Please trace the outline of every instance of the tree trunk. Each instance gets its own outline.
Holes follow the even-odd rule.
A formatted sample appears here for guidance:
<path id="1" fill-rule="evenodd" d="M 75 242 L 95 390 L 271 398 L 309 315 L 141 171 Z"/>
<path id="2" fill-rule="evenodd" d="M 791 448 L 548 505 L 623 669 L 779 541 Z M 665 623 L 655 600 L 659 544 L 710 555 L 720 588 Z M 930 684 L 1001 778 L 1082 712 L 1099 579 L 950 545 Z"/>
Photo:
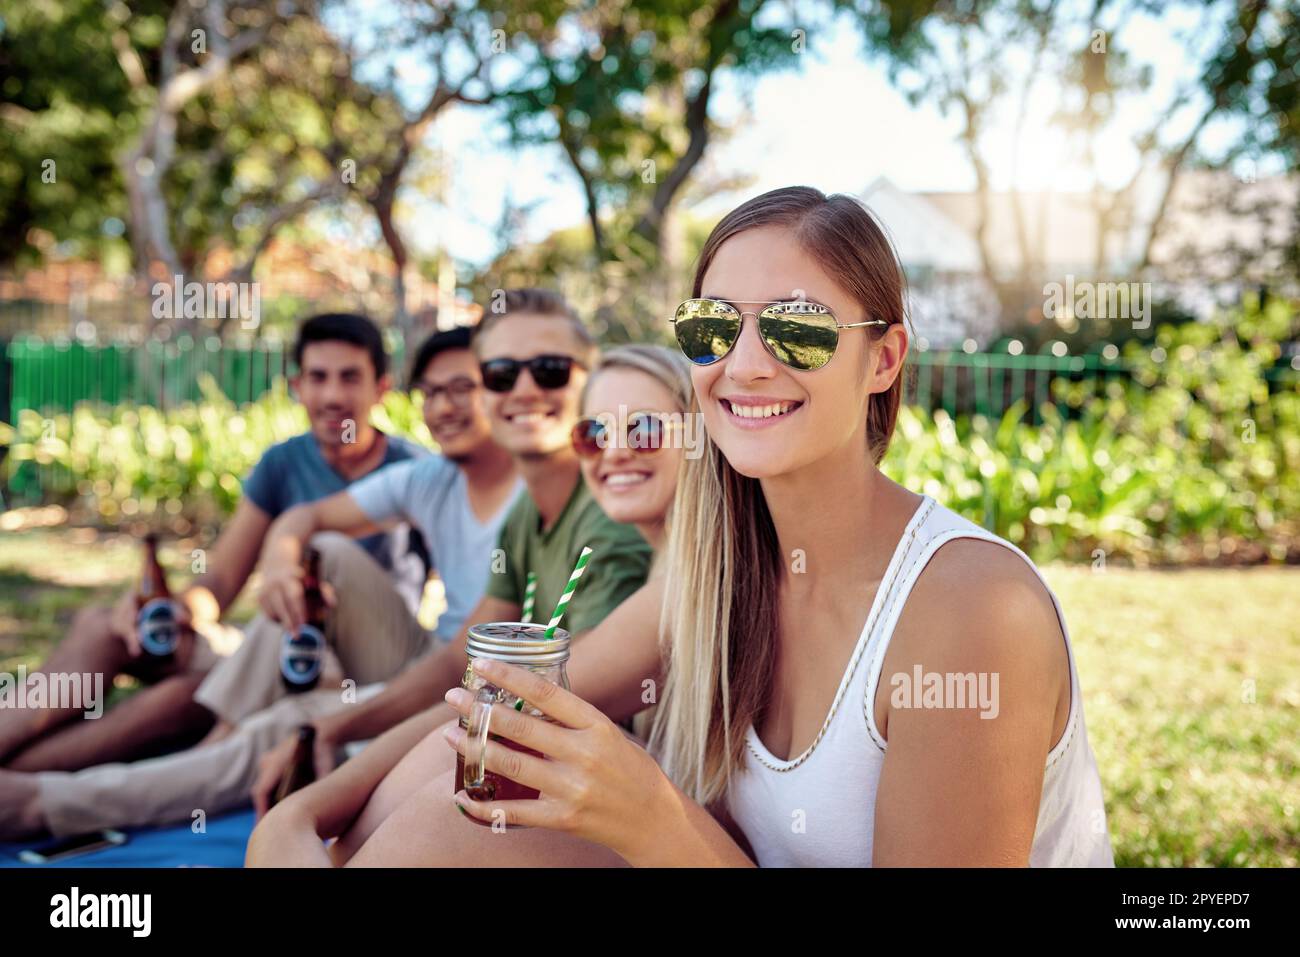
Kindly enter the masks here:
<path id="1" fill-rule="evenodd" d="M 405 278 L 405 271 L 409 258 L 407 247 L 394 222 L 394 203 L 397 186 L 400 181 L 401 171 L 397 170 L 393 174 L 385 176 L 377 192 L 372 204 L 383 238 L 393 260 L 394 280 L 394 306 L 393 323 L 405 340 L 412 332 L 412 320 L 407 308 Z"/>

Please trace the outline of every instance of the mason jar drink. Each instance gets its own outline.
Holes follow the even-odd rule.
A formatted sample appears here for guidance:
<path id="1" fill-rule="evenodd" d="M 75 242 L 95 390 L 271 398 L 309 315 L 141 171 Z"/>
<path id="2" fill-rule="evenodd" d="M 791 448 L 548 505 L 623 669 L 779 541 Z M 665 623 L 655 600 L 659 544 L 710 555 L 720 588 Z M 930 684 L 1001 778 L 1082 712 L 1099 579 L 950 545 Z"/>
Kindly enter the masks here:
<path id="1" fill-rule="evenodd" d="M 537 752 L 491 733 L 489 726 L 491 705 L 497 704 L 548 720 L 544 714 L 525 701 L 521 706 L 517 695 L 493 685 L 470 668 L 475 658 L 491 658 L 525 668 L 568 690 L 569 685 L 565 667 L 569 656 L 570 635 L 558 627 L 550 640 L 545 637 L 546 625 L 514 622 L 475 624 L 468 629 L 467 664 L 461 686 L 475 695 L 469 718 L 460 717 L 460 726 L 466 733 L 464 757 L 458 753 L 454 790 L 464 789 L 472 799 L 483 801 L 539 798 L 538 790 L 520 784 L 484 767 L 484 751 L 488 740 L 527 754 L 540 756 Z"/>

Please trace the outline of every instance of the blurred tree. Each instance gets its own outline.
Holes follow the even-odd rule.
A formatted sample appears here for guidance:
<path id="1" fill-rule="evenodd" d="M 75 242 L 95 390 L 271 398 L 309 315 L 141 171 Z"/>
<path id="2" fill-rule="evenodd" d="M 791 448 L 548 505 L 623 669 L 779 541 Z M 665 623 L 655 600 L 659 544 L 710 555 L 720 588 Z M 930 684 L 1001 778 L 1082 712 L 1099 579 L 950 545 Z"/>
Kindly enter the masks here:
<path id="1" fill-rule="evenodd" d="M 1241 95 L 1230 100 L 1229 110 L 1264 121 L 1245 126 L 1246 145 L 1276 151 L 1284 160 L 1288 169 L 1300 169 L 1300 0 L 1269 4 L 1267 11 L 1261 14 L 1266 26 L 1259 32 L 1260 42 L 1250 45 L 1254 58 L 1251 87 L 1240 89 Z"/>
<path id="2" fill-rule="evenodd" d="M 290 66 L 277 75 L 288 86 L 300 85 L 327 118 L 334 152 L 351 163 L 356 175 L 348 179 L 349 187 L 372 211 L 393 261 L 395 325 L 405 334 L 412 331 L 413 318 L 407 309 L 406 276 L 411 257 L 397 215 L 399 193 L 432 124 L 443 111 L 454 104 L 481 105 L 492 102 L 495 95 L 489 69 L 496 51 L 489 14 L 472 5 L 450 4 L 436 0 L 399 0 L 383 19 L 369 21 L 365 30 L 350 30 L 329 48 L 329 69 L 301 72 Z M 359 14 L 354 3 L 338 3 L 334 11 L 344 15 Z M 423 76 L 412 77 L 409 63 L 419 63 Z"/>
<path id="3" fill-rule="evenodd" d="M 136 271 L 143 279 L 151 274 L 155 261 L 171 276 L 183 274 L 183 264 L 173 238 L 173 205 L 167 200 L 167 177 L 177 159 L 177 135 L 185 109 L 236 70 L 268 50 L 273 51 L 284 29 L 297 17 L 311 14 L 307 5 L 287 0 L 272 5 L 224 0 L 178 0 L 169 10 L 161 38 L 156 45 L 157 65 L 146 63 L 135 43 L 152 27 L 121 1 L 107 6 L 107 25 L 119 63 L 141 112 L 135 141 L 123 154 L 121 162 L 130 213 L 130 228 Z M 222 161 L 222 150 L 206 146 L 211 165 Z"/>
<path id="4" fill-rule="evenodd" d="M 559 144 L 584 192 L 590 236 L 585 248 L 574 235 L 551 251 L 520 258 L 513 275 L 574 260 L 612 337 L 636 337 L 649 324 L 657 325 L 683 282 L 685 257 L 702 232 L 697 223 L 668 227 L 674 211 L 690 197 L 741 185 L 709 175 L 705 160 L 710 145 L 726 134 L 709 115 L 722 74 L 742 80 L 797 64 L 813 33 L 850 9 L 873 46 L 894 50 L 900 58 L 925 47 L 920 27 L 936 8 L 935 0 L 898 0 L 885 4 L 824 0 L 799 5 L 751 0 L 709 2 L 594 0 L 579 7 L 559 0 L 486 0 L 478 4 L 400 0 L 378 12 L 348 0 L 304 0 L 270 5 L 234 0 L 124 3 L 69 0 L 57 15 L 44 6 L 5 14 L 0 55 L 16 64 L 17 83 L 4 82 L 3 137 L 24 146 L 0 161 L 0 190 L 6 190 L 7 242 L 20 245 L 39 218 L 62 240 L 76 235 L 61 225 L 60 214 L 75 213 L 85 235 L 97 240 L 128 223 L 138 274 L 195 272 L 213 278 L 247 280 L 273 237 L 309 209 L 359 201 L 371 210 L 393 261 L 396 317 L 406 327 L 405 279 L 409 258 L 400 209 L 404 185 L 432 122 L 450 104 L 502 102 L 516 142 Z M 61 131 L 67 154 L 100 170 L 99 179 L 80 175 L 66 193 L 38 192 L 32 176 L 44 128 Z M 221 276 L 209 276 L 217 250 L 225 251 Z M 46 36 L 60 39 L 49 57 L 38 56 Z M 131 144 L 115 166 L 108 160 L 123 141 Z M 44 75 L 50 62 L 61 72 L 55 80 Z M 415 62 L 420 76 L 402 75 Z M 73 104 L 62 118 L 56 104 Z"/>
<path id="5" fill-rule="evenodd" d="M 1227 250 L 1232 261 L 1227 268 L 1248 276 L 1266 287 L 1270 283 L 1295 290 L 1300 277 L 1300 181 L 1294 172 L 1300 167 L 1300 2 L 1297 0 L 1254 1 L 1242 4 L 1217 53 L 1208 63 L 1201 82 L 1210 100 L 1201 120 L 1178 154 L 1188 167 L 1235 168 L 1243 188 L 1259 181 L 1261 168 L 1270 156 L 1289 174 L 1280 189 L 1256 190 L 1236 187 L 1239 184 L 1227 183 L 1220 194 L 1207 198 L 1207 212 L 1225 210 L 1248 219 L 1256 220 L 1263 246 Z M 1234 135 L 1227 149 L 1213 157 L 1202 154 L 1198 134 L 1213 119 L 1227 119 Z M 1167 203 L 1167 195 L 1161 207 L 1162 214 Z"/>
<path id="6" fill-rule="evenodd" d="M 1061 133 L 1090 184 L 1088 206 L 1095 225 L 1090 267 L 1092 280 L 1111 281 L 1117 268 L 1131 278 L 1151 265 L 1151 250 L 1167 224 L 1164 212 L 1180 175 L 1195 155 L 1202 133 L 1214 120 L 1241 105 L 1261 39 L 1259 27 L 1269 8 L 1267 0 L 1232 2 L 1116 0 L 959 0 L 937 6 L 929 17 L 915 20 L 903 39 L 882 46 L 890 56 L 892 77 L 913 103 L 932 102 L 961 121 L 959 140 L 975 178 L 975 233 L 986 280 L 997 295 L 1004 320 L 1015 327 L 1042 320 L 1046 238 L 1052 227 L 1041 209 L 1033 222 L 1020 181 L 1025 161 L 1025 139 L 1035 99 L 1055 98 L 1050 122 Z M 1134 24 L 1143 18 L 1169 17 L 1175 12 L 1195 17 L 1195 28 L 1178 37 L 1192 70 L 1182 79 L 1161 63 L 1172 91 L 1168 96 L 1154 83 L 1156 63 L 1142 61 L 1143 34 Z M 1128 139 L 1139 160 L 1125 182 L 1106 182 L 1101 170 L 1106 138 L 1140 97 L 1151 113 L 1151 122 Z M 1013 221 L 1014 252 L 994 247 L 995 169 L 1005 161 L 1008 173 L 1007 198 Z M 1155 212 L 1139 209 L 1140 190 L 1157 183 Z M 1135 254 L 1128 245 L 1134 235 L 1140 239 Z"/>
<path id="7" fill-rule="evenodd" d="M 784 26 L 758 26 L 764 3 L 733 0 L 703 3 L 662 0 L 652 3 L 605 0 L 575 10 L 556 4 L 553 27 L 547 28 L 535 4 L 525 11 L 504 7 L 506 28 L 526 72 L 506 98 L 509 119 L 517 143 L 558 143 L 579 180 L 585 197 L 594 250 L 599 259 L 653 258 L 660 251 L 665 215 L 705 153 L 713 133 L 708 110 L 720 69 L 752 75 L 793 65 L 800 49 Z"/>
<path id="8" fill-rule="evenodd" d="M 684 248 L 670 221 L 702 170 L 709 147 L 725 134 L 710 113 L 720 78 L 725 74 L 742 89 L 761 74 L 796 67 L 817 28 L 833 29 L 835 14 L 851 4 L 821 0 L 799 4 L 753 0 L 637 0 L 597 0 L 575 7 L 558 0 L 536 3 L 488 2 L 522 72 L 501 97 L 515 144 L 558 144 L 583 193 L 590 241 L 580 279 L 588 285 L 596 326 L 610 340 L 658 335 L 669 304 L 682 290 Z M 934 0 L 901 0 L 877 5 L 860 19 L 882 45 L 899 40 L 934 6 Z M 550 252 L 513 258 L 512 268 L 549 261 Z M 556 252 L 566 259 L 575 252 L 568 243 Z M 715 181 L 717 189 L 735 188 L 739 183 Z"/>
<path id="9" fill-rule="evenodd" d="M 35 4 L 17 0 L 0 0 L 0 265 L 37 262 L 43 253 L 33 242 L 42 234 L 57 239 L 69 253 L 98 257 L 106 248 L 121 244 L 124 229 L 123 182 L 113 155 L 121 138 L 133 132 L 133 106 L 130 87 L 118 66 L 102 0 L 69 0 L 56 4 Z M 142 18 L 163 16 L 169 4 L 163 0 L 135 4 Z"/>
<path id="10" fill-rule="evenodd" d="M 1187 135 L 1161 151 L 1161 164 L 1166 173 L 1164 187 L 1147 229 L 1139 269 L 1144 271 L 1151 265 L 1153 247 L 1160 235 L 1171 196 L 1180 174 L 1194 153 L 1203 132 L 1211 121 L 1231 111 L 1250 113 L 1248 96 L 1252 73 L 1261 57 L 1260 30 L 1270 6 L 1265 0 L 1249 0 L 1233 6 L 1223 23 L 1218 46 L 1212 52 L 1192 89 L 1181 91 L 1176 106 L 1200 93 L 1205 101 L 1201 111 Z M 1231 154 L 1222 157 L 1218 165 L 1226 167 L 1233 158 Z M 1271 45 L 1264 39 L 1265 50 Z M 1148 135 L 1154 139 L 1154 130 Z"/>
<path id="11" fill-rule="evenodd" d="M 304 0 L 271 5 L 239 0 L 186 0 L 133 3 L 72 0 L 62 4 L 26 5 L 0 0 L 0 199 L 4 199 L 0 263 L 40 259 L 32 239 L 52 235 L 72 255 L 98 256 L 98 246 L 129 240 L 135 272 L 141 279 L 191 275 L 222 281 L 248 281 L 274 236 L 310 209 L 355 198 L 371 211 L 394 262 L 394 310 L 400 325 L 406 318 L 403 275 L 409 256 L 394 214 L 400 185 L 430 123 L 449 103 L 487 102 L 486 65 L 490 23 L 472 8 L 424 0 L 405 0 L 397 20 L 366 20 L 349 0 Z M 421 87 L 399 78 L 393 56 L 403 54 L 436 65 L 438 71 L 412 105 L 410 91 Z"/>
<path id="12" fill-rule="evenodd" d="M 287 124 L 311 104 L 277 102 L 258 60 L 274 60 L 284 33 L 309 31 L 313 24 L 308 7 L 280 4 L 269 14 L 259 4 L 176 2 L 104 3 L 97 0 L 71 0 L 58 4 L 24 4 L 0 0 L 0 59 L 5 77 L 0 84 L 0 191 L 5 226 L 0 244 L 0 263 L 37 259 L 32 228 L 55 236 L 67 254 L 102 258 L 103 246 L 129 234 L 135 270 L 143 279 L 156 263 L 170 275 L 200 270 L 215 243 L 245 244 L 251 251 L 236 274 L 247 274 L 274 230 L 310 204 L 300 195 L 302 166 L 294 161 L 301 142 L 285 135 Z M 260 161 L 283 175 L 265 183 L 257 168 Z M 329 39 L 317 29 L 316 44 Z M 287 116 L 274 110 L 292 105 Z"/>

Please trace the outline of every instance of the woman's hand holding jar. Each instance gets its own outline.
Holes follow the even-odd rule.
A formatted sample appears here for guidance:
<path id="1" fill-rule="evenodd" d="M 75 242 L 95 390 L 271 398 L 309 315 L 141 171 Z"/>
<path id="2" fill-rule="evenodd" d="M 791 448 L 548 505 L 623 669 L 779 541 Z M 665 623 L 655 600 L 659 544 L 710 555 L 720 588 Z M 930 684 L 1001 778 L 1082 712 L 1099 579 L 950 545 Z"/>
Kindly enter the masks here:
<path id="1" fill-rule="evenodd" d="M 542 793 L 537 800 L 474 801 L 462 789 L 453 798 L 464 813 L 490 825 L 495 822 L 509 826 L 538 826 L 567 833 L 607 846 L 633 865 L 661 864 L 665 837 L 680 827 L 690 827 L 684 805 L 692 803 L 674 787 L 648 752 L 595 707 L 556 684 L 528 670 L 490 659 L 475 659 L 471 668 L 493 685 L 513 693 L 553 720 L 549 721 L 500 705 L 493 705 L 491 720 L 492 733 L 545 756 L 540 758 L 490 741 L 485 750 L 486 768 Z M 475 695 L 461 688 L 447 692 L 446 701 L 458 712 L 468 717 Z M 465 756 L 466 731 L 453 725 L 443 732 L 450 746 Z"/>

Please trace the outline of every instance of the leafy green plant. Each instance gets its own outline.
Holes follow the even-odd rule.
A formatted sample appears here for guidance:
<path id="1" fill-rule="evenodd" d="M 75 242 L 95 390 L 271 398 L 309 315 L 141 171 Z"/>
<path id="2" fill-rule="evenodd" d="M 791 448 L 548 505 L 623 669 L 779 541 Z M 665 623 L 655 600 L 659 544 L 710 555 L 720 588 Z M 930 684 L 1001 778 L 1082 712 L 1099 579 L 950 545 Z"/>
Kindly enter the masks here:
<path id="1" fill-rule="evenodd" d="M 11 446 L 5 465 L 10 478 L 22 468 L 38 468 L 48 498 L 87 503 L 106 524 L 160 513 L 208 523 L 231 513 L 241 493 L 241 481 L 269 446 L 307 430 L 306 412 L 289 395 L 283 382 L 256 401 L 237 408 L 206 375 L 200 383 L 203 400 L 162 411 L 145 405 L 120 405 L 105 411 L 84 403 L 71 413 L 46 418 L 27 410 L 0 437 Z M 379 428 L 433 446 L 419 410 L 404 393 L 389 393 L 371 416 Z"/>
<path id="2" fill-rule="evenodd" d="M 1293 310 L 1277 301 L 1263 310 L 1249 308 L 1208 323 L 1170 325 L 1157 330 L 1155 349 L 1137 342 L 1127 347 L 1132 381 L 1111 381 L 1099 398 L 1092 383 L 1058 382 L 1058 397 L 1073 415 L 1065 417 L 1054 402 L 1039 409 L 1044 424 L 1034 428 L 1021 423 L 1027 406 L 1018 402 L 997 423 L 979 415 L 954 420 L 941 410 L 929 414 L 905 407 L 884 469 L 902 484 L 922 491 L 1018 544 L 1038 558 L 1094 559 L 1121 555 L 1142 563 L 1296 558 L 1300 504 L 1300 401 L 1294 374 L 1286 369 L 1271 388 L 1266 370 L 1276 368 L 1281 343 L 1293 335 Z"/>

